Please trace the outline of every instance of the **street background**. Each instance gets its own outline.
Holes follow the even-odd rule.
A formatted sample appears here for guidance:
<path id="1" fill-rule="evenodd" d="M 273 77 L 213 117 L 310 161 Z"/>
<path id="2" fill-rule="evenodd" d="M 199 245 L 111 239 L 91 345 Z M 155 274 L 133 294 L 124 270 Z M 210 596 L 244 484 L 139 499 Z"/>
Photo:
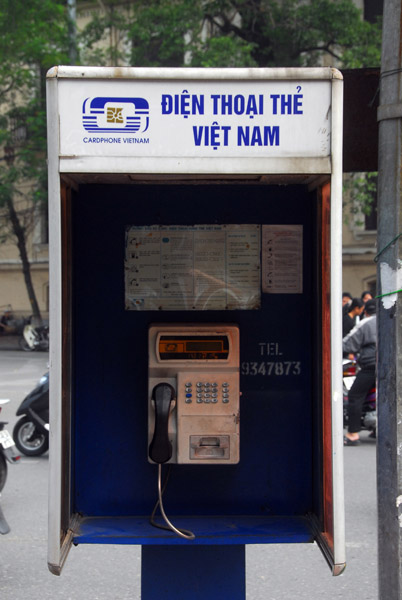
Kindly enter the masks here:
<path id="1" fill-rule="evenodd" d="M 75 600 L 135 600 L 140 599 L 141 550 L 138 546 L 96 545 L 83 545 L 72 548 L 61 577 L 54 576 L 47 570 L 47 515 L 48 453 L 43 456 L 34 458 L 23 457 L 18 465 L 9 465 L 8 478 L 0 500 L 3 511 L 12 531 L 8 535 L 0 536 L 0 600 L 52 599 Z M 340 577 L 332 577 L 323 556 L 315 544 L 293 545 L 256 545 L 247 547 L 247 600 L 298 600 L 308 599 L 376 600 L 378 595 L 377 570 L 376 460 L 376 443 L 363 432 L 361 446 L 344 448 L 345 462 L 346 535 L 347 569 Z M 8 398 L 12 401 L 3 408 L 0 419 L 9 422 L 8 429 L 11 433 L 17 419 L 15 413 L 20 403 L 47 369 L 48 353 L 27 353 L 18 350 L 14 338 L 0 338 L 0 398 Z"/>

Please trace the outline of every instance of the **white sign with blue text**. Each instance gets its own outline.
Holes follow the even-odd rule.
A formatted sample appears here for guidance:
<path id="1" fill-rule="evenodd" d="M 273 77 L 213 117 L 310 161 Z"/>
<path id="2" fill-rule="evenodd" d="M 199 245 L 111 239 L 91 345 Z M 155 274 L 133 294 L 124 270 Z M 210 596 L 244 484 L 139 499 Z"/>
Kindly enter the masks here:
<path id="1" fill-rule="evenodd" d="M 76 156 L 167 157 L 271 157 L 275 158 L 296 157 L 328 157 L 330 153 L 331 117 L 331 82 L 326 80 L 234 81 L 227 80 L 201 81 L 170 81 L 128 80 L 110 81 L 88 80 L 60 80 L 60 155 L 67 157 Z"/>

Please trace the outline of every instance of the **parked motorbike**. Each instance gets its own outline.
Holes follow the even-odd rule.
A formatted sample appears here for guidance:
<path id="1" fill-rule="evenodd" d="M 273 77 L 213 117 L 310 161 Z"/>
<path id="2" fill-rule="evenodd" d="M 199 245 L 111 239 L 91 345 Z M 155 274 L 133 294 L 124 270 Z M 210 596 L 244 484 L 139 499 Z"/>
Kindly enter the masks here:
<path id="1" fill-rule="evenodd" d="M 44 325 L 36 327 L 31 324 L 31 317 L 26 324 L 23 329 L 22 335 L 19 340 L 19 345 L 22 350 L 27 351 L 35 351 L 39 350 L 46 351 L 49 349 L 49 330 L 48 326 Z"/>
<path id="2" fill-rule="evenodd" d="M 0 420 L 0 495 L 6 482 L 8 469 L 7 465 L 7 461 L 11 463 L 16 463 L 20 458 L 15 446 L 13 439 L 10 434 L 5 428 L 6 422 Z M 9 533 L 10 529 L 0 506 L 0 534 L 4 534 Z M 0 400 L 0 413 L 3 405 L 10 401 L 8 400 Z"/>
<path id="3" fill-rule="evenodd" d="M 11 305 L 7 305 L 0 307 L 1 314 L 0 315 L 0 335 L 11 335 L 16 333 L 17 329 L 17 322 L 14 316 L 13 310 Z"/>
<path id="4" fill-rule="evenodd" d="M 49 373 L 45 373 L 41 378 L 35 387 L 23 400 L 16 413 L 17 416 L 22 416 L 15 425 L 13 431 L 13 438 L 18 449 L 27 456 L 38 456 L 46 452 L 49 446 Z"/>
<path id="5" fill-rule="evenodd" d="M 372 387 L 369 391 L 363 404 L 361 418 L 361 429 L 366 430 L 371 432 L 370 436 L 376 438 L 377 421 L 376 398 L 376 387 Z M 343 415 L 344 427 L 347 428 L 348 424 L 348 399 L 349 391 L 355 379 L 358 367 L 355 359 L 343 359 Z"/>

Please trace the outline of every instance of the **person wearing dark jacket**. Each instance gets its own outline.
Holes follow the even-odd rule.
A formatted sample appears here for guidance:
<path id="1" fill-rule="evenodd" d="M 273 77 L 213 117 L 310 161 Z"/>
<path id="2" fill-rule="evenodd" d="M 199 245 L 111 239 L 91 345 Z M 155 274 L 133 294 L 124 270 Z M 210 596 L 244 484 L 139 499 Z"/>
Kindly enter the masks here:
<path id="1" fill-rule="evenodd" d="M 357 355 L 357 361 L 359 368 L 356 378 L 349 392 L 348 413 L 348 431 L 344 437 L 344 445 L 355 446 L 360 443 L 361 418 L 362 408 L 365 399 L 369 390 L 376 385 L 376 304 L 375 300 L 368 300 L 365 305 L 365 318 L 356 325 L 343 339 L 343 352 L 348 354 L 352 353 Z"/>
<path id="2" fill-rule="evenodd" d="M 364 309 L 364 302 L 359 298 L 354 298 L 348 308 L 347 312 L 344 313 L 343 318 L 343 337 L 345 337 L 353 328 L 356 324 L 356 317 L 361 315 Z"/>

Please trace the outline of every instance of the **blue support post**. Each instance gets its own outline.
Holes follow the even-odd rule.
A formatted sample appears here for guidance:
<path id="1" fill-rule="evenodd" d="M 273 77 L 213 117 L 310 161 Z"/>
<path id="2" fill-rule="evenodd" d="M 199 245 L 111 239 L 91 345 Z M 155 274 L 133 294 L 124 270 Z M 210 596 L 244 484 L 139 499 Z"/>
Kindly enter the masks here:
<path id="1" fill-rule="evenodd" d="M 142 547 L 142 600 L 178 600 L 204 600 L 208 598 L 229 598 L 233 600 L 244 600 L 246 591 L 245 578 L 245 545 L 186 545 L 174 546 L 162 545 L 158 546 L 146 545 Z"/>

